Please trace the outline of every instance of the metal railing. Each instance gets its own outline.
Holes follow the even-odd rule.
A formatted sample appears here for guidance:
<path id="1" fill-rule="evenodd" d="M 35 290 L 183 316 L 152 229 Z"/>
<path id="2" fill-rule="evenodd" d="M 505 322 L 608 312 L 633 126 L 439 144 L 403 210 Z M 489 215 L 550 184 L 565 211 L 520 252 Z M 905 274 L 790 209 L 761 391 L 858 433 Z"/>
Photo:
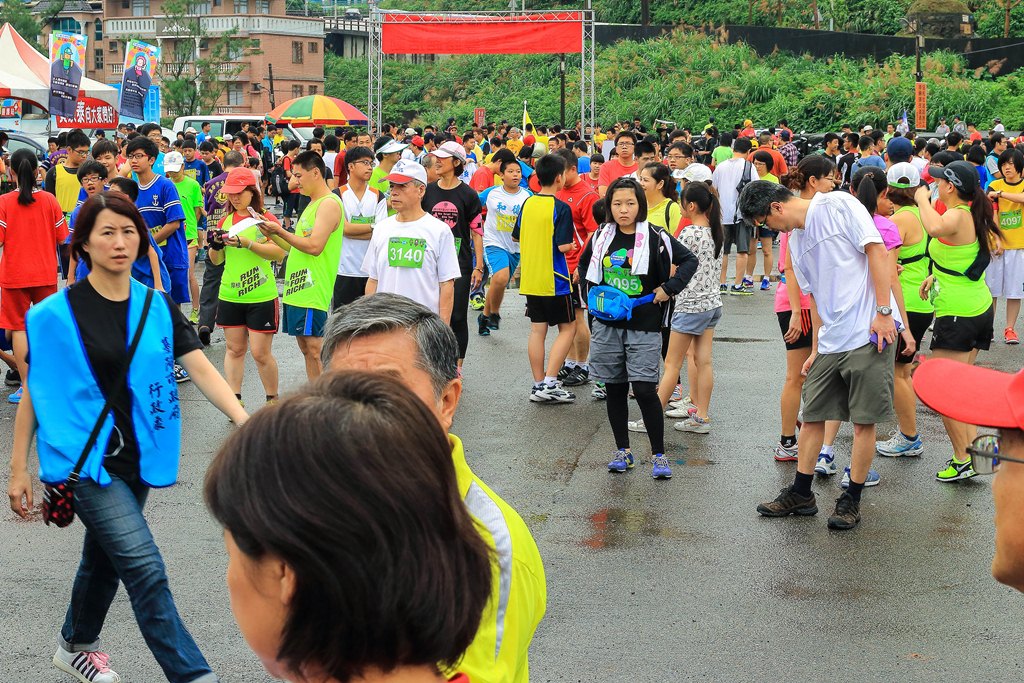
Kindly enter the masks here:
<path id="1" fill-rule="evenodd" d="M 203 17 L 201 21 L 202 30 L 213 35 L 222 34 L 235 29 L 242 34 L 252 34 L 271 33 L 309 37 L 322 37 L 324 33 L 323 19 L 317 18 L 234 15 Z M 163 16 L 150 18 L 135 18 L 107 19 L 104 24 L 104 35 L 108 38 L 117 38 L 133 36 L 152 37 L 173 37 L 181 31 Z"/>

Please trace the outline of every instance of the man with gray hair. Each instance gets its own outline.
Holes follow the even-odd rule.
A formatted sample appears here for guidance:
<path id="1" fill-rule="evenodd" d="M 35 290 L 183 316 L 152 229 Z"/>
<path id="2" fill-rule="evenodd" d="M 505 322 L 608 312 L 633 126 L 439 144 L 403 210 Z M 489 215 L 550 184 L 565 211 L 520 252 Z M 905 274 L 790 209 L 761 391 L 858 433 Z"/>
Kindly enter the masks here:
<path id="1" fill-rule="evenodd" d="M 520 515 L 478 478 L 468 466 L 462 441 L 450 434 L 453 460 L 459 491 L 484 540 L 492 550 L 493 592 L 475 637 L 458 668 L 473 680 L 485 683 L 529 683 L 528 647 L 546 609 L 546 584 L 542 559 L 533 537 Z M 431 410 L 444 430 L 450 430 L 463 386 L 457 367 L 459 348 L 454 332 L 436 313 L 406 297 L 388 293 L 379 293 L 338 308 L 326 323 L 321 357 L 325 371 L 359 370 L 386 373 L 398 379 Z M 395 457 L 415 457 L 405 452 Z"/>
<path id="2" fill-rule="evenodd" d="M 453 232 L 446 224 L 423 210 L 422 202 L 427 182 L 426 170 L 418 163 L 410 160 L 399 160 L 385 179 L 390 183 L 392 208 L 398 213 L 380 222 L 373 232 L 361 269 L 367 273 L 366 295 L 382 292 L 400 293 L 426 306 L 447 322 L 451 319 L 454 303 L 454 282 L 462 276 L 458 260 Z"/>
<path id="3" fill-rule="evenodd" d="M 816 514 L 817 506 L 811 486 L 824 436 L 826 419 L 853 422 L 854 440 L 848 474 L 844 479 L 847 489 L 839 498 L 828 528 L 843 530 L 854 528 L 860 521 L 859 503 L 875 451 L 876 423 L 888 420 L 892 412 L 894 385 L 894 356 L 899 312 L 891 288 L 891 275 L 886 248 L 870 214 L 856 198 L 845 192 L 820 193 L 807 200 L 793 195 L 786 187 L 766 181 L 753 181 L 743 188 L 737 205 L 742 216 L 756 226 L 790 233 L 789 250 L 795 277 L 802 291 L 810 295 L 813 338 L 811 355 L 802 368 L 806 378 L 802 391 L 804 418 L 799 440 L 797 472 L 792 486 L 784 488 L 776 500 L 759 505 L 756 511 L 767 517 Z"/>

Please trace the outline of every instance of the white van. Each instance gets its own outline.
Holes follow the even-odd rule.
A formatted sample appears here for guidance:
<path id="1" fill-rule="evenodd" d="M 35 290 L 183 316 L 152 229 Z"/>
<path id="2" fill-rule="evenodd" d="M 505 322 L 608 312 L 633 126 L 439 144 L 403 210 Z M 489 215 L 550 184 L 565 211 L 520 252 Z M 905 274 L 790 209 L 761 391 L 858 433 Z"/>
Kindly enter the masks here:
<path id="1" fill-rule="evenodd" d="M 243 123 L 248 123 L 254 128 L 258 125 L 266 125 L 265 119 L 258 115 L 198 115 L 180 117 L 176 118 L 173 125 L 174 133 L 182 132 L 191 127 L 195 129 L 197 133 L 202 132 L 202 124 L 208 121 L 211 125 L 210 134 L 215 137 L 221 137 L 226 134 L 233 135 L 242 130 Z M 279 128 L 286 139 L 296 139 L 304 143 L 306 139 L 312 137 L 311 132 L 304 135 L 298 130 L 289 125 Z M 313 129 L 304 129 L 310 131 Z"/>

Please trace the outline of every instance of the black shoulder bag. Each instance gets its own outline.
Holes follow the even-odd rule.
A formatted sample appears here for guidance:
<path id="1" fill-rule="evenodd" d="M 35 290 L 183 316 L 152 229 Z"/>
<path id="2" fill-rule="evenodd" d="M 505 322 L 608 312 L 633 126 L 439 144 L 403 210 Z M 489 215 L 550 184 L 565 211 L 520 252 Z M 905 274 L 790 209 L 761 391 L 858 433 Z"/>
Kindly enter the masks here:
<path id="1" fill-rule="evenodd" d="M 129 368 L 138 346 L 148 317 L 155 291 L 151 287 L 147 292 L 141 317 L 128 351 L 124 365 L 106 400 L 105 404 L 78 460 L 65 482 L 54 486 L 44 485 L 43 510 L 43 518 L 47 526 L 52 524 L 60 528 L 70 525 L 74 520 L 74 489 L 79 480 L 81 470 L 97 440 L 104 421 L 112 406 L 112 397 L 119 393 L 126 379 Z"/>

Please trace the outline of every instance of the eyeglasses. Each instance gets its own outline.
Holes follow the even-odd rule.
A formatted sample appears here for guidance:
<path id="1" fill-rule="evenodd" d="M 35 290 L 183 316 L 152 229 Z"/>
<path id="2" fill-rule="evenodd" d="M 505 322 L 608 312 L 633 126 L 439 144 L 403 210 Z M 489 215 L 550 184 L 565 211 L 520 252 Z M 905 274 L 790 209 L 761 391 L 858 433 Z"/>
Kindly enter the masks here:
<path id="1" fill-rule="evenodd" d="M 690 158 L 692 157 L 690 157 L 678 154 L 668 154 L 666 158 L 668 159 L 677 160 L 682 160 Z"/>
<path id="2" fill-rule="evenodd" d="M 82 184 L 89 183 L 96 183 L 101 181 L 101 178 L 97 175 L 90 175 L 81 179 Z"/>
<path id="3" fill-rule="evenodd" d="M 1024 464 L 1024 460 L 1007 457 L 999 455 L 1001 450 L 1001 438 L 996 435 L 983 435 L 976 438 L 966 450 L 971 459 L 971 468 L 978 474 L 992 474 L 998 471 L 1000 463 L 1004 461 Z"/>
<path id="4" fill-rule="evenodd" d="M 616 147 L 632 147 L 636 144 L 633 142 L 622 141 L 622 142 L 617 143 Z"/>
<path id="5" fill-rule="evenodd" d="M 363 159 L 361 160 L 354 161 L 349 163 L 353 165 L 358 164 L 365 165 L 369 167 L 373 167 L 373 163 L 371 160 L 367 159 Z"/>
<path id="6" fill-rule="evenodd" d="M 140 153 L 138 154 L 129 155 L 128 159 L 134 161 L 138 161 L 149 158 L 148 154 Z"/>
<path id="7" fill-rule="evenodd" d="M 72 151 L 76 154 L 83 156 L 87 155 L 90 151 L 88 147 L 84 149 L 73 149 Z"/>

